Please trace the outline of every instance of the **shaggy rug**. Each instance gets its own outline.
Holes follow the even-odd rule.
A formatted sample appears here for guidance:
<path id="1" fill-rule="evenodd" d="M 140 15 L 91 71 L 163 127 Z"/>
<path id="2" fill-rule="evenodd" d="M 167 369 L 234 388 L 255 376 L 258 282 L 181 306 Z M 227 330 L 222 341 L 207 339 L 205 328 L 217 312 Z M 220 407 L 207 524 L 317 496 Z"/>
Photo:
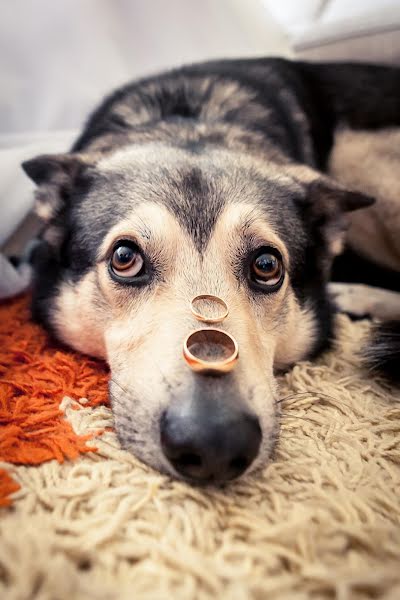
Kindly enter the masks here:
<path id="1" fill-rule="evenodd" d="M 362 372 L 357 354 L 369 325 L 365 322 L 353 323 L 344 316 L 338 317 L 338 340 L 335 348 L 313 363 L 303 362 L 281 379 L 282 430 L 275 461 L 263 471 L 224 488 L 197 489 L 152 471 L 120 448 L 112 428 L 112 417 L 107 402 L 105 365 L 56 346 L 39 327 L 30 322 L 26 299 L 21 298 L 0 306 L 0 598 L 4 600 L 162 600 L 166 599 L 293 600 L 319 599 L 354 600 L 363 599 L 400 600 L 400 394 Z"/>

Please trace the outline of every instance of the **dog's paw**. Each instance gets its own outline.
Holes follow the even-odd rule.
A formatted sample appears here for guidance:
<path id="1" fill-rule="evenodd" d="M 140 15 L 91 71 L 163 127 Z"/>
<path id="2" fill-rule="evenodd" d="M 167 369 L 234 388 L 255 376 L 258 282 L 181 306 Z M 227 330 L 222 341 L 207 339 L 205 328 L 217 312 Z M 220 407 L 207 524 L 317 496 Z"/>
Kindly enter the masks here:
<path id="1" fill-rule="evenodd" d="M 335 305 L 340 312 L 344 312 L 356 318 L 373 317 L 384 319 L 394 319 L 399 318 L 400 312 L 400 294 L 387 290 L 362 284 L 330 283 L 328 286 L 329 293 Z"/>
<path id="2" fill-rule="evenodd" d="M 330 295 L 338 311 L 347 313 L 352 316 L 359 318 L 371 316 L 372 312 L 371 313 L 372 308 L 370 298 L 366 292 L 367 286 L 359 284 L 333 283 L 329 283 L 328 290 Z"/>

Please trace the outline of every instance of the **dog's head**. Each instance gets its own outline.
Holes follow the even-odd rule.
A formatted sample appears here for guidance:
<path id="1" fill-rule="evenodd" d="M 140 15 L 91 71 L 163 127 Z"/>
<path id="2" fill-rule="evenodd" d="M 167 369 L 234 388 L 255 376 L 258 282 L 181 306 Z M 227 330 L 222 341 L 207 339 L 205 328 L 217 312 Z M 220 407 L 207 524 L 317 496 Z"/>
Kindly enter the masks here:
<path id="1" fill-rule="evenodd" d="M 325 346 L 331 333 L 331 313 L 325 290 L 333 255 L 337 253 L 343 236 L 346 211 L 369 204 L 363 195 L 343 191 L 306 169 L 268 164 L 235 152 L 212 148 L 200 153 L 151 143 L 129 146 L 106 157 L 78 155 L 43 156 L 23 164 L 26 171 L 38 185 L 37 210 L 48 223 L 35 259 L 37 273 L 34 294 L 34 312 L 60 339 L 79 351 L 106 358 L 111 368 L 110 394 L 116 430 L 123 446 L 154 467 L 188 479 L 202 481 L 231 479 L 268 461 L 277 437 L 277 390 L 273 373 L 317 352 Z M 221 327 L 238 340 L 240 356 L 235 370 L 219 377 L 192 372 L 182 358 L 182 344 L 185 337 L 198 326 L 188 306 L 197 293 L 221 296 L 230 309 Z"/>

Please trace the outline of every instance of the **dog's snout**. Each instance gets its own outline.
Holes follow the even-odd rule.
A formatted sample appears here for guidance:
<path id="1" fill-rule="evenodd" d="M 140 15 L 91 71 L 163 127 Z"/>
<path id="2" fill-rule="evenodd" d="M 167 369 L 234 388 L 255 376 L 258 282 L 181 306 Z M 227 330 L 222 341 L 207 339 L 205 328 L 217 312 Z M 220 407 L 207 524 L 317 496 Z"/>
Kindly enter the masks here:
<path id="1" fill-rule="evenodd" d="M 163 413 L 160 426 L 161 442 L 163 452 L 176 471 L 183 477 L 200 482 L 220 482 L 233 479 L 241 475 L 250 465 L 257 456 L 262 437 L 260 425 L 256 416 L 239 408 L 216 405 L 212 410 L 195 410 L 193 403 L 189 402 L 171 407 Z"/>

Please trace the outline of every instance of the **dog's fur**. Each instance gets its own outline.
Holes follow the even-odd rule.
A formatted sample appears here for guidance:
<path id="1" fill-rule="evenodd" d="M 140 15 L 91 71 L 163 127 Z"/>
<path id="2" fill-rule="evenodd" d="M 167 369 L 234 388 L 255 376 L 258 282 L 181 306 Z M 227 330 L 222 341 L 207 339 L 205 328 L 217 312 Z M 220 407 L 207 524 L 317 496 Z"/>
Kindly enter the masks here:
<path id="1" fill-rule="evenodd" d="M 277 435 L 277 391 L 273 373 L 319 353 L 333 340 L 333 309 L 328 288 L 334 258 L 343 251 L 349 226 L 348 246 L 392 276 L 394 289 L 399 285 L 400 257 L 400 69 L 352 64 L 312 64 L 275 59 L 255 59 L 217 62 L 191 66 L 134 83 L 114 92 L 94 113 L 69 154 L 41 157 L 24 163 L 25 172 L 37 183 L 36 207 L 46 226 L 34 259 L 36 274 L 33 297 L 33 315 L 61 340 L 82 352 L 105 358 L 111 367 L 110 393 L 116 429 L 123 445 L 152 466 L 176 474 L 160 450 L 159 420 L 164 409 L 184 396 L 236 397 L 259 417 L 263 440 L 251 470 L 268 461 Z M 230 374 L 220 378 L 192 374 L 182 359 L 182 340 L 196 325 L 188 308 L 190 298 L 203 292 L 223 297 L 231 309 L 223 327 L 237 338 L 240 349 L 239 366 Z M 150 275 L 147 285 L 122 285 L 110 279 L 108 264 L 115 239 L 129 237 L 142 249 Z M 272 245 L 280 251 L 287 272 L 281 289 L 269 294 L 253 289 L 248 282 L 249 257 L 257 248 Z M 375 314 L 378 304 L 384 317 L 399 319 L 399 298 L 394 291 L 387 302 L 383 290 L 376 302 L 370 288 L 335 284 L 332 291 L 338 305 L 355 314 Z M 400 344 L 398 323 L 378 329 L 368 353 L 372 365 L 386 367 L 387 375 L 398 378 Z"/>

